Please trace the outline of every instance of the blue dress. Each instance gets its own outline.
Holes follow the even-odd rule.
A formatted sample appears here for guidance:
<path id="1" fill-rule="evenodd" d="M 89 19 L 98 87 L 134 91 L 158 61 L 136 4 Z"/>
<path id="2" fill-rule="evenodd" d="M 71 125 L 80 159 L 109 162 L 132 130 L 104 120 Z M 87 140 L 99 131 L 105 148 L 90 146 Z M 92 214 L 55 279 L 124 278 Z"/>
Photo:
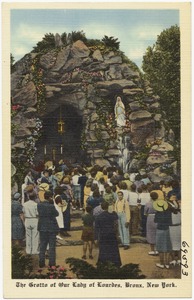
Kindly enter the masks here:
<path id="1" fill-rule="evenodd" d="M 23 213 L 22 208 L 22 206 L 18 201 L 14 200 L 12 201 L 11 210 L 11 215 L 12 233 L 12 240 L 20 240 L 24 239 L 25 235 L 25 228 L 23 223 L 19 215 Z"/>
<path id="2" fill-rule="evenodd" d="M 154 210 L 153 205 L 153 201 L 151 200 L 145 204 L 144 210 L 144 214 L 148 215 L 147 216 L 146 231 L 146 238 L 148 243 L 151 244 L 156 244 L 156 231 L 157 225 L 154 221 L 156 211 Z"/>

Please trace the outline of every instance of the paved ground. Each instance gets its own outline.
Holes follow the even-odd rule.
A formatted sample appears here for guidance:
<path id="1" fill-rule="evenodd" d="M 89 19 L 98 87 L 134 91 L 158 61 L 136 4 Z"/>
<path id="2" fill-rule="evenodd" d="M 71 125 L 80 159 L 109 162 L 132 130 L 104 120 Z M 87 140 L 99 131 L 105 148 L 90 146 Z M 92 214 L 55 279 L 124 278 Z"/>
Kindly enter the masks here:
<path id="1" fill-rule="evenodd" d="M 181 278 L 181 266 L 176 266 L 169 269 L 160 269 L 155 266 L 156 263 L 160 261 L 158 256 L 152 256 L 148 255 L 148 251 L 150 251 L 150 247 L 146 242 L 144 238 L 138 237 L 133 237 L 131 240 L 131 244 L 130 249 L 126 250 L 120 248 L 121 261 L 123 265 L 131 263 L 139 264 L 140 269 L 147 279 Z M 57 252 L 56 261 L 57 265 L 65 266 L 68 271 L 69 266 L 65 264 L 65 259 L 69 257 L 80 258 L 81 260 L 82 254 L 81 227 L 82 224 L 80 211 L 72 214 L 71 228 L 74 230 L 70 232 L 71 237 L 65 238 L 61 243 L 57 245 L 56 254 Z M 88 262 L 95 265 L 97 261 L 98 257 L 98 247 L 93 248 L 93 259 L 86 258 Z M 34 270 L 35 272 L 39 269 L 38 264 L 38 256 L 33 256 Z M 69 270 L 68 275 L 72 276 Z"/>

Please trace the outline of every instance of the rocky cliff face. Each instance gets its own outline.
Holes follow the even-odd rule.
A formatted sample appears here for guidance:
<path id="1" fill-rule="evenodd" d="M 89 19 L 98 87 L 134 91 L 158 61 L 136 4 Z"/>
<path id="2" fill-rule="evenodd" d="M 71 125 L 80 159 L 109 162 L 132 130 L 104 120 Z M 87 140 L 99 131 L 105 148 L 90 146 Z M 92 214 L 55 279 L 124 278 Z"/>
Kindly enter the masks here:
<path id="1" fill-rule="evenodd" d="M 32 137 L 36 136 L 37 126 L 37 120 L 45 116 L 64 104 L 73 107 L 82 118 L 83 128 L 81 146 L 89 157 L 92 163 L 98 163 L 102 165 L 119 165 L 125 169 L 126 164 L 129 171 L 134 167 L 147 170 L 154 181 L 158 181 L 176 172 L 176 163 L 172 154 L 173 150 L 174 136 L 160 110 L 160 100 L 158 96 L 154 95 L 148 83 L 143 80 L 139 71 L 118 52 L 107 50 L 102 51 L 96 47 L 88 47 L 80 40 L 70 45 L 59 47 L 44 54 L 32 53 L 26 55 L 14 65 L 15 70 L 11 77 L 12 108 L 18 106 L 12 114 L 13 139 L 12 144 L 12 150 L 17 150 L 18 155 L 26 157 L 24 151 L 25 141 Z M 115 123 L 114 108 L 117 94 L 121 96 L 125 106 L 127 121 L 125 128 L 118 128 Z M 129 153 L 126 161 L 124 151 Z M 129 140 L 126 146 L 125 140 Z"/>

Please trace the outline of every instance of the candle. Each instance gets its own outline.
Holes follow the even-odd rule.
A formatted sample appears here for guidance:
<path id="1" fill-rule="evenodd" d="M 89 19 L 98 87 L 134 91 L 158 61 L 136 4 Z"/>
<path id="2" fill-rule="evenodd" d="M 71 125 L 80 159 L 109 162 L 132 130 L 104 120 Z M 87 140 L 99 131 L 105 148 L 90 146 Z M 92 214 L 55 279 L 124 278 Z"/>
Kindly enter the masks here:
<path id="1" fill-rule="evenodd" d="M 55 158 L 56 150 L 55 149 L 52 150 L 53 154 L 53 159 L 55 162 Z"/>
<path id="2" fill-rule="evenodd" d="M 44 153 L 46 156 L 46 144 L 44 147 Z"/>
<path id="3" fill-rule="evenodd" d="M 61 155 L 63 152 L 63 145 L 61 145 Z"/>

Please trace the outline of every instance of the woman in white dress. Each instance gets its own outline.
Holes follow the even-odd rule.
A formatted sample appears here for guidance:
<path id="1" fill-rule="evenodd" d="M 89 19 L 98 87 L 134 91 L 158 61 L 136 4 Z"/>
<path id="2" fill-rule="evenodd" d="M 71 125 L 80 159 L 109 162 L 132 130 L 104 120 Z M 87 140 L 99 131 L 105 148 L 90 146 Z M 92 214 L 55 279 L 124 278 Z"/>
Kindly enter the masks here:
<path id="1" fill-rule="evenodd" d="M 126 124 L 125 107 L 122 101 L 120 96 L 118 96 L 117 99 L 115 106 L 115 117 L 117 122 L 117 126 L 120 127 L 124 127 Z"/>
<path id="2" fill-rule="evenodd" d="M 64 227 L 64 223 L 63 212 L 64 204 L 62 199 L 60 195 L 56 195 L 54 199 L 54 203 L 55 207 L 57 210 L 59 214 L 56 218 L 60 231 L 58 235 L 56 236 L 58 240 L 63 240 L 63 238 L 61 236 L 61 231 Z"/>

